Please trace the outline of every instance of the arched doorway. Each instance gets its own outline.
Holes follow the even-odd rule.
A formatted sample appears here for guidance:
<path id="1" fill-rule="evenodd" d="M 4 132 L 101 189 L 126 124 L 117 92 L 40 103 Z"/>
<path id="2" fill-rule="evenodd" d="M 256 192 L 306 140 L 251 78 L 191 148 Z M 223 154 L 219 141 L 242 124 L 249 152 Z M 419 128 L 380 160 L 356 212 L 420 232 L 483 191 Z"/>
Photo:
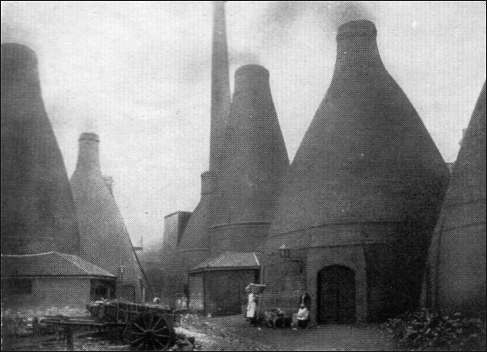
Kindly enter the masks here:
<path id="1" fill-rule="evenodd" d="M 318 280 L 317 284 L 318 290 L 318 309 L 317 320 L 321 323 L 350 323 L 355 322 L 355 272 L 347 267 L 336 265 L 324 267 L 318 274 Z"/>

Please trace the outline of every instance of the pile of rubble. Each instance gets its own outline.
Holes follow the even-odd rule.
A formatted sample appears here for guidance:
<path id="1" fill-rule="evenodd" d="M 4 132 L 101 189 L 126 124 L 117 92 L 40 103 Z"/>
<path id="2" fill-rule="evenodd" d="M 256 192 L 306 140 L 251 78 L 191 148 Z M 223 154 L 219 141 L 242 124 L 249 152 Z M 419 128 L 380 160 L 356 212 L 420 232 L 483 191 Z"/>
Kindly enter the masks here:
<path id="1" fill-rule="evenodd" d="M 53 327 L 40 323 L 41 319 L 45 317 L 56 317 L 60 316 L 75 317 L 85 317 L 88 315 L 86 310 L 76 309 L 69 307 L 60 308 L 52 307 L 48 308 L 35 310 L 26 310 L 20 311 L 6 310 L 2 311 L 1 323 L 2 327 L 2 336 L 4 339 L 24 337 L 43 335 L 55 333 L 57 331 Z"/>

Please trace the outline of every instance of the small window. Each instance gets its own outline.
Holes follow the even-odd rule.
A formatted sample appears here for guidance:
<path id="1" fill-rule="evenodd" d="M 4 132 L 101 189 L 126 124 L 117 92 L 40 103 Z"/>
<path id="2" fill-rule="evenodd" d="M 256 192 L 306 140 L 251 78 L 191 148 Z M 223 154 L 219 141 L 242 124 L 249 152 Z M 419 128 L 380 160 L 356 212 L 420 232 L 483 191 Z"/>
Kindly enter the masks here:
<path id="1" fill-rule="evenodd" d="M 103 287 L 99 286 L 94 289 L 94 294 L 95 298 L 108 298 L 108 291 L 107 287 Z"/>
<path id="2" fill-rule="evenodd" d="M 115 290 L 114 283 L 108 281 L 102 280 L 91 280 L 91 284 L 90 297 L 91 300 L 108 299 L 114 298 Z"/>
<path id="3" fill-rule="evenodd" d="M 22 294 L 27 295 L 32 294 L 32 280 L 30 279 L 7 279 L 5 285 L 5 294 L 8 295 L 20 295 Z"/>

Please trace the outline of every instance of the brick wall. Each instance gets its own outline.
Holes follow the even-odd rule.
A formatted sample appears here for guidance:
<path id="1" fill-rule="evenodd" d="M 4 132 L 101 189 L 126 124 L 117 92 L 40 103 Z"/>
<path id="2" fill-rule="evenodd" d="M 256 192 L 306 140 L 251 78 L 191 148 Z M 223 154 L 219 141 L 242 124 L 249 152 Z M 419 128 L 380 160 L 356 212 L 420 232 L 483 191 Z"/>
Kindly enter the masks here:
<path id="1" fill-rule="evenodd" d="M 341 225 L 310 229 L 302 233 L 271 237 L 267 243 L 261 262 L 264 267 L 263 283 L 268 285 L 262 297 L 263 309 L 274 308 L 296 311 L 300 293 L 306 290 L 312 297 L 311 316 L 313 320 L 317 315 L 318 276 L 320 271 L 327 266 L 338 265 L 344 266 L 354 271 L 355 287 L 356 317 L 358 321 L 379 321 L 396 315 L 402 311 L 416 307 L 419 299 L 421 281 L 430 229 L 417 224 L 399 223 L 376 223 Z M 291 258 L 280 258 L 278 247 L 285 243 L 290 248 Z M 300 267 L 304 268 L 302 273 Z"/>
<path id="2" fill-rule="evenodd" d="M 293 252 L 293 261 L 286 258 L 281 258 L 278 251 L 268 253 L 264 256 L 260 256 L 263 269 L 263 279 L 260 281 L 267 285 L 263 293 L 259 296 L 260 302 L 259 309 L 262 311 L 274 308 L 279 308 L 289 313 L 297 311 L 300 296 L 306 289 L 306 274 L 305 251 Z"/>
<path id="3" fill-rule="evenodd" d="M 32 280 L 32 289 L 31 294 L 6 295 L 2 294 L 2 307 L 11 310 L 27 311 L 29 310 L 36 311 L 46 311 L 50 310 L 55 311 L 60 309 L 86 311 L 86 305 L 90 299 L 90 279 L 74 278 L 38 278 Z"/>
<path id="4" fill-rule="evenodd" d="M 189 279 L 190 291 L 190 309 L 203 310 L 208 313 L 217 314 L 240 314 L 243 306 L 247 304 L 247 295 L 244 288 L 250 283 L 256 283 L 258 279 L 259 274 L 257 270 L 222 270 L 220 271 L 210 271 L 191 274 Z"/>
<path id="5" fill-rule="evenodd" d="M 164 221 L 163 247 L 163 250 L 175 250 L 179 242 L 190 217 L 192 213 L 188 212 L 179 211 L 172 214 L 165 216 Z"/>
<path id="6" fill-rule="evenodd" d="M 225 251 L 230 251 L 249 252 L 253 251 L 261 245 L 265 240 L 267 236 L 270 223 L 243 223 L 241 224 L 236 224 L 222 225 L 210 228 L 210 241 L 211 255 L 214 256 Z"/>
<path id="7" fill-rule="evenodd" d="M 177 248 L 190 217 L 192 213 L 179 211 L 168 215 L 164 219 L 164 228 L 163 243 L 161 253 L 159 268 L 153 266 L 152 273 L 159 275 L 158 284 L 158 289 L 160 297 L 162 303 L 169 305 L 171 307 L 175 307 L 177 298 L 184 296 L 185 286 L 187 283 L 187 277 L 184 266 L 184 258 L 179 252 Z"/>
<path id="8" fill-rule="evenodd" d="M 247 296 L 245 292 L 245 288 L 248 284 L 256 281 L 258 275 L 256 270 L 226 270 L 224 271 L 211 271 L 205 273 L 205 305 L 206 311 L 215 314 L 237 314 L 241 313 L 242 305 L 247 304 Z"/>
<path id="9" fill-rule="evenodd" d="M 196 311 L 204 311 L 204 286 L 203 273 L 199 273 L 190 275 L 189 276 L 189 309 Z"/>

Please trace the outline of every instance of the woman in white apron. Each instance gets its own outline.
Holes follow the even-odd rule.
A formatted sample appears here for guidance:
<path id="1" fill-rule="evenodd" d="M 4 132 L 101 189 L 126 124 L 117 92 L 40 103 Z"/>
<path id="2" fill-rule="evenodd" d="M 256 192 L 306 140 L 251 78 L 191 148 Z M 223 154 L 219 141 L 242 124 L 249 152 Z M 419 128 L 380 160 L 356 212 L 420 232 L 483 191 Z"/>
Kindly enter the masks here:
<path id="1" fill-rule="evenodd" d="M 250 321 L 252 325 L 255 325 L 256 321 L 257 300 L 257 296 L 251 290 L 248 296 L 248 300 L 246 318 Z"/>

